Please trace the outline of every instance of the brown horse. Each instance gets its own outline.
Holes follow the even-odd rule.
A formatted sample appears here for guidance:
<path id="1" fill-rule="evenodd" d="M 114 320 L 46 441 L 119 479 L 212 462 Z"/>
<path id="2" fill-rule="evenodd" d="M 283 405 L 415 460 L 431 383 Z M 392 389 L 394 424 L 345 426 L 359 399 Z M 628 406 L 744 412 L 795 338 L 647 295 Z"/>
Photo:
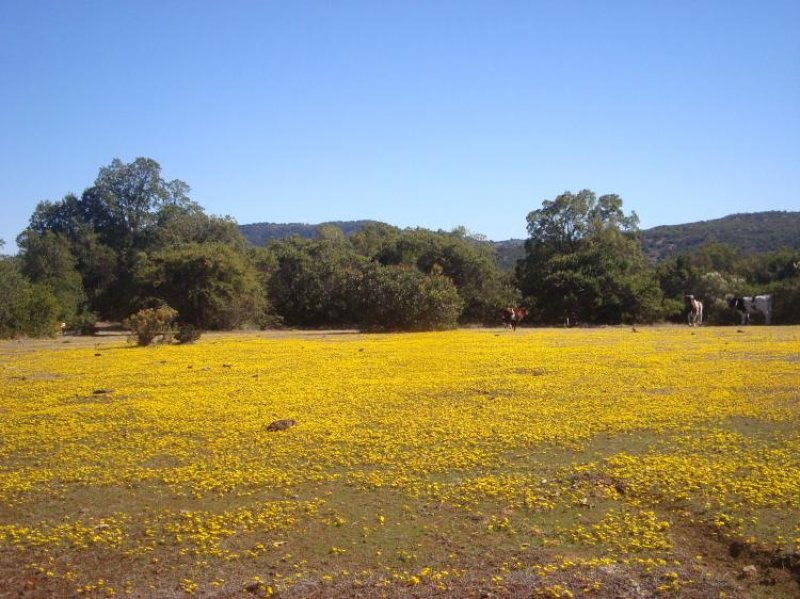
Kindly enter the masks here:
<path id="1" fill-rule="evenodd" d="M 528 314 L 527 308 L 521 307 L 516 308 L 512 307 L 509 307 L 502 310 L 502 319 L 504 326 L 510 326 L 514 332 L 515 331 L 519 322 Z"/>

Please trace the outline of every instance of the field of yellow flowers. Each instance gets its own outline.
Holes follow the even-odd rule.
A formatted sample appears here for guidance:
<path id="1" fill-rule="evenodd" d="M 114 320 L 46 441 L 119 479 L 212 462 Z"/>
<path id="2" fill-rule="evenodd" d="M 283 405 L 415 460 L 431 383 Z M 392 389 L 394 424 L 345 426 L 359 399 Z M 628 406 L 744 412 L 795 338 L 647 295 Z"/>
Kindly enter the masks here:
<path id="1" fill-rule="evenodd" d="M 800 589 L 800 327 L 654 328 L 476 330 L 400 335 L 246 333 L 206 335 L 193 345 L 135 348 L 119 337 L 0 344 L 0 597 L 430 597 L 795 597 Z M 270 423 L 288 418 L 297 423 L 284 430 L 270 431 Z"/>

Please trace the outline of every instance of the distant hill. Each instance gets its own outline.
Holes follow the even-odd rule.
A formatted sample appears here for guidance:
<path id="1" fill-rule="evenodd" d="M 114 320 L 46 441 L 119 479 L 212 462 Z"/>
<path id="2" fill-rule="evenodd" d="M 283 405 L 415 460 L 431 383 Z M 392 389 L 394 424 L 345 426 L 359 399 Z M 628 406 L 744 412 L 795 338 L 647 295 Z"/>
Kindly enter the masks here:
<path id="1" fill-rule="evenodd" d="M 641 231 L 643 249 L 647 257 L 654 263 L 672 255 L 690 252 L 706 242 L 711 241 L 730 245 L 745 254 L 772 251 L 785 246 L 800 250 L 800 212 L 768 211 L 755 213 L 736 214 L 713 220 L 685 224 L 660 226 Z M 254 245 L 264 245 L 268 240 L 286 238 L 296 235 L 307 238 L 315 238 L 319 224 L 281 223 L 257 223 L 238 226 L 240 231 Z M 497 264 L 504 269 L 513 269 L 517 260 L 524 257 L 524 240 L 513 239 L 491 242 L 497 252 Z M 378 221 L 367 220 L 353 221 L 335 221 L 321 224 L 336 226 L 348 235 Z"/>
<path id="2" fill-rule="evenodd" d="M 525 239 L 511 239 L 504 241 L 496 241 L 491 242 L 495 249 L 496 255 L 496 264 L 503 270 L 514 270 L 516 266 L 517 261 L 525 257 L 524 243 Z"/>
<path id="3" fill-rule="evenodd" d="M 671 255 L 690 252 L 708 241 L 730 245 L 745 254 L 766 252 L 775 250 L 785 246 L 795 249 L 800 249 L 800 212 L 768 211 L 766 212 L 735 214 L 718 219 L 678 225 L 659 226 L 642 231 L 642 244 L 645 253 L 651 261 L 657 262 Z"/>
<path id="4" fill-rule="evenodd" d="M 239 229 L 246 239 L 256 246 L 262 246 L 270 240 L 287 238 L 295 236 L 306 238 L 316 238 L 318 227 L 325 225 L 335 226 L 342 230 L 345 235 L 350 235 L 370 224 L 375 224 L 379 221 L 367 220 L 359 220 L 357 221 L 334 221 L 317 224 L 293 223 L 260 223 L 239 225 Z"/>
<path id="5" fill-rule="evenodd" d="M 655 263 L 673 255 L 691 252 L 707 242 L 714 242 L 730 245 L 744 254 L 767 252 L 786 247 L 800 250 L 800 212 L 769 211 L 756 213 L 736 214 L 713 220 L 685 224 L 660 226 L 641 231 L 643 251 L 650 261 Z M 502 268 L 509 269 L 514 268 L 517 260 L 524 257 L 524 240 L 510 240 L 493 243 L 497 250 L 497 262 Z"/>

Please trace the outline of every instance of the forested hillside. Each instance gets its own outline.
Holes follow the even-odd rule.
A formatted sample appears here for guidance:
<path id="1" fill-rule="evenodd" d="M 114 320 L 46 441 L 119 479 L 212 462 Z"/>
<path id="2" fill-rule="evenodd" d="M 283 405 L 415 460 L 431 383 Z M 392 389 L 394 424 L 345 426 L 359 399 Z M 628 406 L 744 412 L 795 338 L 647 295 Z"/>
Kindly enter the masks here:
<path id="1" fill-rule="evenodd" d="M 381 224 L 377 221 L 369 220 L 359 220 L 357 221 L 334 221 L 317 224 L 297 223 L 271 223 L 267 222 L 239 225 L 239 229 L 246 239 L 256 246 L 261 246 L 269 241 L 289 238 L 295 236 L 310 239 L 317 237 L 319 227 L 325 225 L 335 226 L 348 236 L 371 224 Z"/>
<path id="2" fill-rule="evenodd" d="M 800 250 L 800 212 L 768 211 L 762 212 L 730 215 L 723 218 L 678 225 L 661 226 L 642 231 L 642 244 L 645 253 L 650 260 L 657 262 L 668 256 L 683 253 L 689 253 L 697 249 L 706 242 L 713 242 L 731 246 L 743 254 L 761 253 L 777 250 L 784 247 Z"/>
<path id="3" fill-rule="evenodd" d="M 763 253 L 787 247 L 800 250 L 800 212 L 767 211 L 763 212 L 730 215 L 720 219 L 675 225 L 660 226 L 640 231 L 644 253 L 651 262 L 660 262 L 666 257 L 694 251 L 707 242 L 729 245 L 742 254 Z M 288 224 L 267 223 L 239 225 L 241 233 L 253 244 L 259 246 L 271 240 L 291 237 L 296 235 L 305 238 L 314 238 L 320 225 L 292 223 Z M 504 270 L 513 270 L 517 261 L 525 256 L 524 239 L 510 239 L 490 242 L 495 247 L 497 264 Z M 375 221 L 361 220 L 324 223 L 338 227 L 348 236 Z"/>

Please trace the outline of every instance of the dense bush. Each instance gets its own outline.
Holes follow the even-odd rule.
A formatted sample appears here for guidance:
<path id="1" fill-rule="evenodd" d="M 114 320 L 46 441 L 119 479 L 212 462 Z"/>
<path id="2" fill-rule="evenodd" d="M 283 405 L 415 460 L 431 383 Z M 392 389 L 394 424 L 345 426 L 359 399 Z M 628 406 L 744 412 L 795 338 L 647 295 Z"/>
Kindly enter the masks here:
<path id="1" fill-rule="evenodd" d="M 178 312 L 167 305 L 163 305 L 157 308 L 149 308 L 143 309 L 130 316 L 126 319 L 125 324 L 130 330 L 133 336 L 136 341 L 137 345 L 144 346 L 150 345 L 157 337 L 161 336 L 163 341 L 168 341 L 172 338 L 173 332 L 172 324 L 178 316 Z"/>
<path id="2" fill-rule="evenodd" d="M 784 282 L 773 290 L 773 305 L 774 315 L 773 322 L 776 324 L 793 324 L 800 323 L 800 276 L 797 276 L 792 279 Z"/>
<path id="3" fill-rule="evenodd" d="M 16 261 L 0 256 L 0 337 L 4 338 L 22 336 L 42 337 L 55 335 L 58 330 L 61 309 L 58 300 L 46 284 L 33 284 L 20 272 Z"/>
<path id="4" fill-rule="evenodd" d="M 97 330 L 97 315 L 91 312 L 81 312 L 71 319 L 66 321 L 67 330 L 73 333 L 85 336 L 91 336 L 95 334 Z"/>
<path id="5" fill-rule="evenodd" d="M 191 324 L 180 324 L 174 338 L 178 344 L 186 344 L 196 342 L 201 337 L 202 331 L 198 328 Z"/>
<path id="6" fill-rule="evenodd" d="M 416 269 L 405 267 L 372 265 L 364 271 L 360 284 L 360 326 L 366 330 L 399 331 L 416 331 L 445 329 L 455 327 L 464 305 L 463 300 L 451 280 L 441 275 L 425 275 Z"/>
<path id="7" fill-rule="evenodd" d="M 182 321 L 203 329 L 234 329 L 248 322 L 256 325 L 261 322 L 266 300 L 256 269 L 247 256 L 231 246 L 216 242 L 202 244 L 191 242 L 141 257 L 136 270 L 136 280 L 143 294 L 149 298 L 156 298 L 177 309 Z"/>

